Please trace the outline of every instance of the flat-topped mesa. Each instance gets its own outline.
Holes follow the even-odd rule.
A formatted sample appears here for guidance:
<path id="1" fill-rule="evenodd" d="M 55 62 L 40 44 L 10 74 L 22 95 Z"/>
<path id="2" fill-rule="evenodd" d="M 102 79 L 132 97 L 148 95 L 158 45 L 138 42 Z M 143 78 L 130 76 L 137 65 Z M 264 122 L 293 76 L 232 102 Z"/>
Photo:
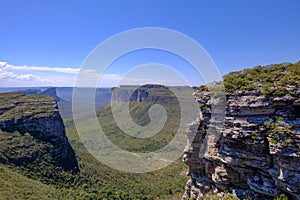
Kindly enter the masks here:
<path id="1" fill-rule="evenodd" d="M 139 86 L 119 86 L 121 87 L 116 87 L 112 88 L 112 102 L 128 102 L 132 101 L 141 102 L 145 101 L 149 95 L 149 92 L 146 90 L 149 88 L 142 88 Z"/>
<path id="2" fill-rule="evenodd" d="M 186 189 L 183 199 L 189 198 L 196 199 L 203 199 L 207 193 L 214 193 L 220 196 L 225 191 L 231 192 L 241 198 L 260 199 L 272 199 L 284 192 L 293 199 L 300 200 L 300 117 L 299 92 L 294 96 L 288 95 L 280 97 L 266 97 L 259 91 L 238 91 L 233 94 L 228 94 L 226 102 L 227 109 L 224 126 L 221 132 L 221 135 L 216 144 L 203 158 L 199 158 L 199 151 L 205 137 L 208 133 L 209 129 L 211 105 L 208 104 L 211 92 L 198 90 L 195 94 L 195 96 L 201 106 L 202 119 L 193 123 L 186 134 L 196 133 L 195 139 L 189 140 L 184 153 L 184 162 L 188 165 L 190 180 L 187 182 Z"/>
<path id="3" fill-rule="evenodd" d="M 120 87 L 116 87 L 112 88 L 112 102 L 157 102 L 161 101 L 165 102 L 177 100 L 176 95 L 182 96 L 182 95 L 186 94 L 190 95 L 192 91 L 192 88 L 188 86 L 168 86 L 153 84 L 147 84 L 145 85 L 121 85 Z"/>
<path id="4" fill-rule="evenodd" d="M 78 171 L 78 164 L 74 152 L 69 143 L 65 133 L 65 128 L 57 107 L 56 100 L 52 97 L 40 95 L 26 95 L 22 93 L 0 93 L 0 130 L 1 128 L 0 141 L 1 144 L 0 149 L 0 161 L 4 163 L 11 163 L 17 165 L 27 165 L 38 160 L 41 162 L 46 160 L 58 166 L 63 168 L 65 170 L 71 170 Z M 17 144 L 21 141 L 27 141 L 27 143 Z"/>

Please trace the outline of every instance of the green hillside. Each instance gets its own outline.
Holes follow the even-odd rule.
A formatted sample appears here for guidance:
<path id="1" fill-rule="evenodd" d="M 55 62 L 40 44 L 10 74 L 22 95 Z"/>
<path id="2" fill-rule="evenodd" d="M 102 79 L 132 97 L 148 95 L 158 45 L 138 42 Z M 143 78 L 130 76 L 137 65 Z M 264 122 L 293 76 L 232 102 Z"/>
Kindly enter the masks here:
<path id="1" fill-rule="evenodd" d="M 265 96 L 283 96 L 288 94 L 294 97 L 296 91 L 300 86 L 300 61 L 294 64 L 290 63 L 275 64 L 266 66 L 257 66 L 239 71 L 231 72 L 224 76 L 224 85 L 227 92 L 232 93 L 238 90 L 251 90 L 258 89 L 262 91 Z"/>
<path id="2" fill-rule="evenodd" d="M 1 200 L 24 199 L 33 199 L 37 200 L 42 199 L 49 199 L 49 200 L 53 199 L 57 199 L 60 197 L 58 196 L 57 191 L 53 186 L 44 184 L 39 181 L 28 178 L 18 173 L 17 173 L 6 166 L 1 164 L 0 167 L 0 198 Z"/>
<path id="3" fill-rule="evenodd" d="M 187 178 L 185 175 L 187 168 L 180 159 L 166 168 L 154 172 L 142 174 L 134 174 L 116 171 L 106 166 L 98 161 L 90 155 L 82 144 L 75 130 L 75 128 L 71 121 L 66 121 L 67 127 L 67 134 L 78 158 L 80 169 L 81 171 L 78 177 L 78 181 L 74 183 L 76 189 L 75 194 L 79 191 L 87 196 L 94 196 L 101 199 L 103 198 L 112 199 L 171 199 L 175 194 L 180 200 Z"/>
<path id="4" fill-rule="evenodd" d="M 43 162 L 37 160 L 29 165 L 14 165 L 9 161 L 24 159 L 30 154 L 37 155 L 43 152 L 43 146 L 28 134 L 23 135 L 18 132 L 9 133 L 2 131 L 0 133 L 0 157 L 7 159 L 2 162 L 8 163 L 1 168 L 1 174 L 5 179 L 0 179 L 1 199 L 180 199 L 184 191 L 184 187 L 187 179 L 186 175 L 187 169 L 183 162 L 179 159 L 171 165 L 163 169 L 154 172 L 142 174 L 134 174 L 116 171 L 104 165 L 97 160 L 86 150 L 81 141 L 74 126 L 72 118 L 65 118 L 64 122 L 68 139 L 74 150 L 79 164 L 80 172 L 76 173 L 67 172 Z M 140 152 L 153 151 L 163 146 L 171 140 L 177 128 L 178 106 L 168 101 L 167 110 L 170 116 L 172 113 L 174 117 L 170 117 L 161 133 L 150 139 L 140 139 L 124 134 L 113 121 L 111 110 L 109 106 L 98 112 L 99 121 L 105 131 L 110 139 L 121 147 L 130 151 Z M 139 124 L 144 125 L 149 122 L 149 116 L 145 114 L 153 103 L 149 102 L 131 102 L 131 108 L 133 119 Z M 20 178 L 20 182 L 15 180 Z"/>
<path id="5" fill-rule="evenodd" d="M 112 142 L 120 147 L 129 151 L 142 152 L 149 152 L 154 151 L 164 146 L 170 142 L 173 138 L 178 128 L 180 117 L 180 111 L 177 104 L 169 102 L 171 103 L 167 104 L 163 104 L 164 108 L 167 108 L 168 118 L 162 130 L 151 138 L 140 138 L 131 136 L 121 131 L 121 130 L 115 122 L 112 113 L 111 108 L 107 107 L 99 112 L 98 116 L 100 124 L 103 130 L 108 137 Z M 146 102 L 130 102 L 130 112 L 136 124 L 143 126 L 147 125 L 151 121 L 148 115 L 148 111 L 152 103 Z"/>
<path id="6" fill-rule="evenodd" d="M 26 167 L 0 164 L 0 199 L 129 199 L 180 199 L 184 191 L 184 187 L 188 177 L 185 175 L 188 169 L 180 159 L 179 159 L 171 165 L 163 169 L 153 172 L 141 174 L 134 174 L 116 171 L 108 167 L 97 160 L 91 155 L 83 145 L 77 133 L 72 117 L 64 117 L 64 122 L 68 139 L 75 152 L 80 170 L 80 173 L 74 173 L 62 171 L 56 171 L 54 167 L 46 166 L 42 163 L 32 166 L 36 171 L 29 170 Z M 224 76 L 224 82 L 227 92 L 233 93 L 239 90 L 260 90 L 265 96 L 282 96 L 286 95 L 297 96 L 296 93 L 300 86 L 300 62 L 293 64 L 288 63 L 266 66 L 259 66 L 249 69 L 230 73 Z M 130 136 L 124 133 L 117 125 L 114 121 L 110 105 L 96 113 L 100 124 L 110 140 L 121 148 L 134 152 L 147 152 L 156 150 L 169 143 L 173 137 L 178 126 L 178 121 L 180 113 L 178 109 L 178 102 L 169 100 L 174 98 L 171 94 L 159 93 L 157 91 L 156 96 L 160 96 L 161 103 L 166 109 L 169 117 L 162 131 L 151 138 L 145 139 Z M 0 137 L 0 143 L 6 147 L 0 153 L 2 157 L 13 158 L 27 152 L 14 152 L 14 147 L 7 143 L 1 143 L 1 138 L 14 143 L 19 147 L 22 146 L 34 145 L 38 148 L 32 149 L 39 153 L 43 150 L 36 141 L 31 139 L 29 135 L 25 135 L 21 138 L 17 132 L 6 135 L 1 130 Z M 131 116 L 136 123 L 142 126 L 146 125 L 151 121 L 147 113 L 153 102 L 149 101 L 143 102 L 130 102 L 130 106 Z M 206 87 L 202 87 L 199 89 L 206 89 Z"/>
<path id="7" fill-rule="evenodd" d="M 68 172 L 60 173 L 56 174 L 55 178 L 52 179 L 45 175 L 49 173 L 49 167 L 43 167 L 43 165 L 36 165 L 41 170 L 38 172 L 33 172 L 21 167 L 16 167 L 12 165 L 1 165 L 0 170 L 0 199 L 180 199 L 184 191 L 184 187 L 187 179 L 185 175 L 187 168 L 180 159 L 166 168 L 154 172 L 142 174 L 131 174 L 114 170 L 97 161 L 85 148 L 81 142 L 76 131 L 71 118 L 65 120 L 67 135 L 73 148 L 74 148 L 78 161 L 80 169 L 80 173 L 76 174 L 72 174 Z"/>

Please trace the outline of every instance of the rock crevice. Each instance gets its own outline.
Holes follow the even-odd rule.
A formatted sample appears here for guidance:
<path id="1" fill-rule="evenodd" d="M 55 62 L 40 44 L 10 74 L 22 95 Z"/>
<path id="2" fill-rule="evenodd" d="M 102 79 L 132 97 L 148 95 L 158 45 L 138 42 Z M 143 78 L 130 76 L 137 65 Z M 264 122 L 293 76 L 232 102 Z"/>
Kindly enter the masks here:
<path id="1" fill-rule="evenodd" d="M 297 98 L 291 96 L 275 97 L 264 97 L 260 91 L 240 91 L 227 96 L 226 103 L 227 108 L 224 126 L 222 126 L 221 134 L 216 144 L 207 151 L 204 157 L 199 156 L 201 147 L 205 137 L 213 133 L 207 128 L 213 126 L 211 119 L 210 92 L 206 91 L 196 91 L 195 96 L 201 106 L 201 117 L 191 125 L 187 133 L 189 140 L 184 152 L 184 162 L 188 165 L 189 169 L 188 175 L 190 178 L 186 185 L 186 189 L 183 199 L 189 198 L 196 199 L 203 199 L 208 192 L 213 193 L 220 194 L 225 191 L 231 192 L 241 198 L 260 199 L 272 199 L 284 193 L 294 199 L 300 199 L 300 119 L 298 113 L 300 108 L 298 104 Z"/>

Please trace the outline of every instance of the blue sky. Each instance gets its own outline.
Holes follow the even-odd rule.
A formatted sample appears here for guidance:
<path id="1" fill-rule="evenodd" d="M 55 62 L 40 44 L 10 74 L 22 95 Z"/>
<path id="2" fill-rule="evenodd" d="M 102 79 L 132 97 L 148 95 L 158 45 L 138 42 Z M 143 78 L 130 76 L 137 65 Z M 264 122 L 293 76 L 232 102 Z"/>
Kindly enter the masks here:
<path id="1" fill-rule="evenodd" d="M 259 65 L 284 62 L 295 62 L 300 60 L 300 24 L 299 15 L 300 1 L 296 0 L 233 0 L 221 1 L 211 0 L 203 1 L 199 0 L 183 1 L 160 0 L 136 1 L 129 0 L 119 1 L 114 0 L 106 1 L 65 1 L 1 0 L 0 37 L 0 87 L 25 86 L 69 86 L 73 85 L 80 66 L 91 50 L 104 40 L 115 34 L 129 29 L 145 27 L 161 27 L 176 30 L 191 37 L 204 47 L 216 64 L 221 74 L 225 74 L 231 71 Z M 105 86 L 110 86 L 124 73 L 137 64 L 152 62 L 165 63 L 170 65 L 185 76 L 194 85 L 200 84 L 202 80 L 194 77 L 189 65 L 168 54 L 152 51 L 144 51 L 117 62 L 118 66 L 110 70 L 105 78 Z"/>

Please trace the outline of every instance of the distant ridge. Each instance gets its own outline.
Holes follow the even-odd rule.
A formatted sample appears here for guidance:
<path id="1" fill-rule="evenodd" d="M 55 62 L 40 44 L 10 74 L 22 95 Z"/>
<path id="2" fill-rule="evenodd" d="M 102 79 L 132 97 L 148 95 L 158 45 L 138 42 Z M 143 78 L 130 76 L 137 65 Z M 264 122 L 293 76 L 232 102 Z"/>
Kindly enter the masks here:
<path id="1" fill-rule="evenodd" d="M 46 96 L 49 96 L 55 98 L 57 102 L 63 101 L 67 101 L 63 99 L 58 96 L 56 91 L 56 87 L 51 87 L 44 90 L 40 89 L 31 88 L 24 90 L 20 90 L 17 92 L 22 92 L 26 94 L 27 95 L 38 94 Z"/>
<path id="2" fill-rule="evenodd" d="M 55 98 L 57 102 L 61 101 L 65 101 L 65 100 L 57 96 L 56 88 L 54 87 L 47 89 L 39 93 L 39 94 L 52 97 Z"/>

